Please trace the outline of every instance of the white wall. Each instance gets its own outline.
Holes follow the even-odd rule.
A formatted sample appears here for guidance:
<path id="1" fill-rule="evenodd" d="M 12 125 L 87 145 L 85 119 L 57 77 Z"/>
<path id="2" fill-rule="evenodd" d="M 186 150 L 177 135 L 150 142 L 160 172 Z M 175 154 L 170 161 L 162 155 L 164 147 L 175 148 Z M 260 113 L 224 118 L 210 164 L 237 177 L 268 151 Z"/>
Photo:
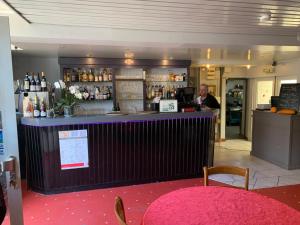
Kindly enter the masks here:
<path id="1" fill-rule="evenodd" d="M 58 62 L 58 57 L 54 57 L 26 56 L 13 56 L 13 70 L 14 80 L 20 79 L 23 80 L 25 76 L 26 72 L 34 72 L 35 74 L 38 72 L 45 72 L 46 77 L 49 82 L 53 82 L 59 80 L 60 78 L 60 70 Z"/>

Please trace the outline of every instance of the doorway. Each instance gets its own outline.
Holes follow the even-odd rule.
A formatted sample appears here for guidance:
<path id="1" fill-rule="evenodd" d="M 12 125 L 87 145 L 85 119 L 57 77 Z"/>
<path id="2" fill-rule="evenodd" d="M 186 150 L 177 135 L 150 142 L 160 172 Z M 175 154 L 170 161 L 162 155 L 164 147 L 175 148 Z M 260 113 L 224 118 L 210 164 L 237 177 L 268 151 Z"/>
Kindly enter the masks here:
<path id="1" fill-rule="evenodd" d="M 225 131 L 226 136 L 226 140 L 239 139 L 245 139 L 245 121 L 246 103 L 246 99 L 245 97 L 247 81 L 246 79 L 228 79 L 226 82 L 226 133 Z"/>

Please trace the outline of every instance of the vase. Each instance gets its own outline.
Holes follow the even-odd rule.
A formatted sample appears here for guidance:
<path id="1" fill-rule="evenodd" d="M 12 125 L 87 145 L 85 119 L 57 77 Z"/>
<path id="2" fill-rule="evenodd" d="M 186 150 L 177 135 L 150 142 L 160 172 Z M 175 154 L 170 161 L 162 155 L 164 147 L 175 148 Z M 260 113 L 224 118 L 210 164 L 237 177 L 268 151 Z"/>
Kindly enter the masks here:
<path id="1" fill-rule="evenodd" d="M 64 106 L 64 115 L 65 117 L 69 117 L 73 116 L 73 107 L 71 106 Z"/>

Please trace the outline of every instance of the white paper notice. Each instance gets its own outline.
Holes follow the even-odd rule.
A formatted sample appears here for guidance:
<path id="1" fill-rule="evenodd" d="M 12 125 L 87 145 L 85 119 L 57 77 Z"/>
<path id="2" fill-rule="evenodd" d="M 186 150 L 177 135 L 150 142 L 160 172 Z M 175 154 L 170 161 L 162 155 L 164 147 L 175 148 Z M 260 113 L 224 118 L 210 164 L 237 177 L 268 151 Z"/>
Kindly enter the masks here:
<path id="1" fill-rule="evenodd" d="M 89 167 L 88 153 L 88 149 L 87 130 L 73 130 L 69 131 L 59 131 L 59 141 L 60 151 L 61 169 L 63 170 Z"/>

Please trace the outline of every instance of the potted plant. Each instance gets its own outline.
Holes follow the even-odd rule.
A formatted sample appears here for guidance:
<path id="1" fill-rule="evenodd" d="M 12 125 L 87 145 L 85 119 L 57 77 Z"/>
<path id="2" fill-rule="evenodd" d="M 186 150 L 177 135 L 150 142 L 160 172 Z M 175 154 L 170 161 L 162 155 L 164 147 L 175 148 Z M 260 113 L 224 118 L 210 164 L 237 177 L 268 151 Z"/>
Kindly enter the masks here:
<path id="1" fill-rule="evenodd" d="M 63 113 L 65 117 L 69 117 L 73 115 L 74 110 L 74 106 L 78 103 L 78 101 L 82 99 L 82 94 L 79 89 L 79 86 L 66 86 L 66 85 L 62 80 L 58 80 L 60 81 L 54 83 L 55 88 L 60 91 L 60 97 L 56 100 L 55 105 L 55 111 L 59 112 L 61 114 Z"/>

